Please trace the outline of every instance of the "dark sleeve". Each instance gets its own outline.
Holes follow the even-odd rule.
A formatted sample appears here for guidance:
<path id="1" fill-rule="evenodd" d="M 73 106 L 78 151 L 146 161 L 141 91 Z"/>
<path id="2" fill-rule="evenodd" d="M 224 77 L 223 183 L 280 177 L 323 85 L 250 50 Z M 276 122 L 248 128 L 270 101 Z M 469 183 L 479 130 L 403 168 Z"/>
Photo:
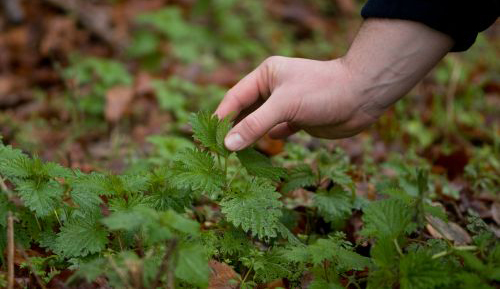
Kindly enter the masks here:
<path id="1" fill-rule="evenodd" d="M 477 0 L 473 1 L 467 0 L 368 0 L 360 14 L 365 18 L 388 18 L 418 21 L 432 28 L 447 34 L 454 38 L 455 44 L 451 51 L 462 51 L 466 50 L 474 43 L 478 33 L 484 30 L 494 23 L 499 15 L 500 5 L 500 0 Z"/>

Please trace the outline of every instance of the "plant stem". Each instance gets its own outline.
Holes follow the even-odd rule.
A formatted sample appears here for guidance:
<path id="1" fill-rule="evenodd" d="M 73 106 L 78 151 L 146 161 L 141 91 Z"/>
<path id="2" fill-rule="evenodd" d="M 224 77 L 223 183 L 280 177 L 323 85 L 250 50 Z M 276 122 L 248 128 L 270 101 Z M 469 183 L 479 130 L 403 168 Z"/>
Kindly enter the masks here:
<path id="1" fill-rule="evenodd" d="M 23 247 L 18 244 L 18 248 L 29 267 L 34 276 L 36 281 L 40 287 L 40 288 L 45 289 L 46 289 L 46 287 L 40 277 L 37 273 L 35 268 L 32 263 L 29 257 L 26 253 Z"/>
<path id="2" fill-rule="evenodd" d="M 8 248 L 7 249 L 8 253 L 7 257 L 8 269 L 8 281 L 7 288 L 9 289 L 13 289 L 14 287 L 14 249 L 15 251 L 14 244 L 14 219 L 13 215 L 11 211 L 8 212 L 7 223 L 7 244 Z"/>
<path id="3" fill-rule="evenodd" d="M 397 251 L 401 257 L 404 255 L 398 243 L 397 239 L 393 239 L 393 241 L 395 245 Z"/>
<path id="4" fill-rule="evenodd" d="M 251 271 L 253 267 L 253 266 L 250 268 L 249 268 L 244 277 L 242 281 L 242 284 L 244 284 L 249 275 L 249 274 Z"/>
<path id="5" fill-rule="evenodd" d="M 169 241 L 168 240 L 166 247 L 166 251 L 161 264 L 151 288 L 155 288 L 159 287 L 161 280 L 161 278 L 164 272 L 167 271 L 167 284 L 166 288 L 171 289 L 175 288 L 174 287 L 174 281 L 173 272 L 172 268 L 169 268 L 168 264 L 170 260 L 175 248 L 177 245 L 177 239 L 173 239 Z"/>

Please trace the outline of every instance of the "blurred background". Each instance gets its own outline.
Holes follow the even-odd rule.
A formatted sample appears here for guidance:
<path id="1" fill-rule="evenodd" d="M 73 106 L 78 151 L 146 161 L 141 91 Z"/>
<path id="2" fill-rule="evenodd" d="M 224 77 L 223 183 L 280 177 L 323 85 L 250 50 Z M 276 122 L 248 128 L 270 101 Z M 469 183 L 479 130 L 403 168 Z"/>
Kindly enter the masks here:
<path id="1" fill-rule="evenodd" d="M 238 0 L 1 0 L 0 27 L 0 134 L 5 142 L 48 160 L 85 171 L 102 170 L 121 172 L 145 167 L 149 162 L 160 164 L 191 138 L 187 119 L 189 112 L 214 109 L 227 90 L 268 56 L 279 55 L 327 60 L 344 55 L 362 20 L 359 13 L 364 1 L 350 0 L 276 0 L 270 1 Z M 319 147 L 344 151 L 354 166 L 348 172 L 355 178 L 359 193 L 369 194 L 374 191 L 370 178 L 380 171 L 380 165 L 392 168 L 383 172 L 390 175 L 414 167 L 428 167 L 435 177 L 434 191 L 456 199 L 467 190 L 497 196 L 500 185 L 500 49 L 498 23 L 479 36 L 475 45 L 466 53 L 450 54 L 405 98 L 388 111 L 375 126 L 355 137 L 336 141 L 322 141 L 300 134 L 284 142 L 265 138 L 258 143 L 258 149 L 269 155 L 281 154 L 296 145 L 313 150 Z M 489 197 L 484 211 L 488 214 L 491 201 Z"/>

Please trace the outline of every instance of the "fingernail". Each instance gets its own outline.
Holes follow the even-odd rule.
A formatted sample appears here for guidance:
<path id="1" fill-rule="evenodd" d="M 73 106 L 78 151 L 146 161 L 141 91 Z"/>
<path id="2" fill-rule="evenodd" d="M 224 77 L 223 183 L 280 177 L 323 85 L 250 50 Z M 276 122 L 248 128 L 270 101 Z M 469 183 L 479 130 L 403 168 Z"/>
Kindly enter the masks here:
<path id="1" fill-rule="evenodd" d="M 240 134 L 238 133 L 232 133 L 234 134 L 230 134 L 225 140 L 225 145 L 227 148 L 228 149 L 232 151 L 235 151 L 239 149 L 243 146 L 243 140 Z"/>

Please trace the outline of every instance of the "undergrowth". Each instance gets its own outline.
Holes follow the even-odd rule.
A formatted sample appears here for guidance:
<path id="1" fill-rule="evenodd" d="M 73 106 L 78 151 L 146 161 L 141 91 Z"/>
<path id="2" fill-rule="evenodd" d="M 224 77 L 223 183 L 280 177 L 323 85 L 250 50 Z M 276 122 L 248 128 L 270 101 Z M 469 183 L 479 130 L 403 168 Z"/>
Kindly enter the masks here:
<path id="1" fill-rule="evenodd" d="M 377 193 L 383 196 L 380 200 L 370 201 L 355 194 L 354 182 L 348 173 L 349 161 L 342 153 L 319 150 L 311 154 L 314 164 L 303 161 L 301 149 L 293 148 L 279 160 L 280 167 L 252 147 L 234 154 L 225 148 L 222 140 L 232 126 L 228 119 L 219 120 L 207 111 L 190 116 L 195 144 L 179 138 L 172 138 L 167 141 L 171 149 L 163 158 L 150 160 L 143 169 L 120 175 L 101 172 L 84 173 L 30 156 L 10 146 L 0 145 L 0 172 L 2 187 L 0 198 L 0 252 L 5 252 L 8 212 L 12 212 L 16 219 L 14 236 L 17 248 L 42 248 L 45 254 L 30 258 L 23 265 L 45 283 L 66 268 L 77 272 L 67 281 L 69 286 L 104 278 L 115 288 L 203 288 L 209 286 L 211 271 L 208 262 L 226 263 L 235 270 L 233 285 L 247 289 L 282 278 L 290 288 L 300 287 L 307 280 L 309 288 L 493 288 L 500 283 L 500 245 L 486 224 L 471 211 L 468 230 L 474 233 L 472 245 L 459 246 L 446 239 L 431 239 L 423 232 L 429 218 L 446 221 L 446 212 L 432 203 L 429 197 L 429 178 L 426 170 L 411 171 L 399 179 L 383 182 L 377 187 Z M 341 230 L 349 218 L 355 213 L 362 213 L 363 227 L 356 239 Z M 292 194 L 307 191 L 308 201 L 300 206 L 293 202 Z M 1 265 L 7 266 L 2 253 Z M 307 220 L 307 224 L 298 224 L 299 220 Z M 151 140 L 160 143 L 165 140 Z"/>

